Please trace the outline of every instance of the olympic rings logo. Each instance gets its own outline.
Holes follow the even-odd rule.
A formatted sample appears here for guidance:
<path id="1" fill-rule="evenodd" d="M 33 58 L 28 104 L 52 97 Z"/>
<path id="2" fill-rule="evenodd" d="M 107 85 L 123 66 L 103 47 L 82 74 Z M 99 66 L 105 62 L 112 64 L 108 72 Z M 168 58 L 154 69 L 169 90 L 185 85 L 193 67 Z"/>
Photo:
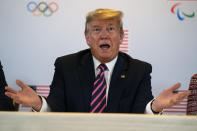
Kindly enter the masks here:
<path id="1" fill-rule="evenodd" d="M 27 7 L 27 10 L 33 14 L 35 16 L 40 16 L 42 15 L 48 17 L 50 16 L 58 10 L 59 8 L 58 4 L 56 2 L 52 2 L 48 4 L 45 2 L 41 2 L 37 4 L 36 2 L 32 1 L 28 3 L 26 7 Z"/>

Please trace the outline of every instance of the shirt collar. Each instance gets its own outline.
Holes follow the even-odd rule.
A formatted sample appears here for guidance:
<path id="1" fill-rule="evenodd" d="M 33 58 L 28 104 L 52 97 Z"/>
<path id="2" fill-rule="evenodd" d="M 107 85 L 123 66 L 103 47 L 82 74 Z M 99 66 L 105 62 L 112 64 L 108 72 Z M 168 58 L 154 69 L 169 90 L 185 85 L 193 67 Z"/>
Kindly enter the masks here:
<path id="1" fill-rule="evenodd" d="M 113 60 L 107 63 L 105 63 L 109 71 L 112 72 L 114 67 L 117 60 L 117 55 Z M 94 68 L 96 71 L 97 69 L 97 67 L 102 63 L 93 56 Z"/>

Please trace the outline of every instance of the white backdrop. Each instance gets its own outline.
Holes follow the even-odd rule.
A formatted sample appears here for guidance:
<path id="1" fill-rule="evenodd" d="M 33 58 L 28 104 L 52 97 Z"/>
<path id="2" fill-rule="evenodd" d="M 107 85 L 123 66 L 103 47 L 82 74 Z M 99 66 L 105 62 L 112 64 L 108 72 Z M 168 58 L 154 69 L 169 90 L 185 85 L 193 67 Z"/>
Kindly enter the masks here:
<path id="1" fill-rule="evenodd" d="M 178 19 L 176 14 L 178 10 L 190 14 L 193 12 L 197 13 L 197 1 L 183 2 L 185 1 L 153 0 L 47 0 L 45 3 L 56 2 L 60 8 L 49 17 L 41 16 L 35 16 L 27 10 L 27 4 L 32 0 L 0 0 L 0 58 L 6 77 L 8 83 L 11 87 L 19 89 L 15 84 L 15 79 L 22 79 L 26 84 L 41 85 L 49 85 L 52 81 L 54 70 L 54 62 L 57 57 L 79 51 L 88 47 L 86 44 L 84 36 L 84 31 L 85 17 L 88 12 L 98 8 L 109 8 L 121 10 L 124 12 L 124 28 L 129 30 L 128 41 L 129 39 L 129 49 L 128 54 L 135 58 L 151 63 L 153 67 L 152 80 L 153 93 L 156 95 L 164 89 L 169 87 L 177 82 L 181 82 L 182 86 L 181 89 L 188 89 L 190 78 L 194 73 L 197 73 L 197 62 L 196 58 L 197 40 L 197 16 L 191 18 L 181 15 L 186 19 L 182 21 Z M 177 3 L 181 4 L 174 9 L 175 15 L 170 11 L 172 6 Z M 37 3 L 42 2 L 41 0 L 33 0 Z"/>

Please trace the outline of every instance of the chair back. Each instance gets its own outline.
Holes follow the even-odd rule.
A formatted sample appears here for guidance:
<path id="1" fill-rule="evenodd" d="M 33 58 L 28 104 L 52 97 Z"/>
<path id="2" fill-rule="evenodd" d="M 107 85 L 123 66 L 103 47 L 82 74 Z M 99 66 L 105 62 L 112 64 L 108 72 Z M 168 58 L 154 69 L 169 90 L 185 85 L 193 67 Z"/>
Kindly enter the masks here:
<path id="1" fill-rule="evenodd" d="M 188 96 L 187 109 L 187 115 L 197 115 L 197 74 L 194 74 L 191 78 L 190 82 L 189 89 L 191 92 L 192 93 Z"/>

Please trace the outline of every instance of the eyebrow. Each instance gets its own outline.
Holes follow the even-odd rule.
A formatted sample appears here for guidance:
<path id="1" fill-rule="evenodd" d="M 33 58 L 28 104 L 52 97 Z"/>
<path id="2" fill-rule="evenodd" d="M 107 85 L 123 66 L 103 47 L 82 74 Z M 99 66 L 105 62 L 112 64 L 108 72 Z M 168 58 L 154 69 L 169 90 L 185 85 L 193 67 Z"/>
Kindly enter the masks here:
<path id="1" fill-rule="evenodd" d="M 99 25 L 94 25 L 91 27 L 102 27 Z M 110 25 L 106 25 L 109 26 L 114 26 L 114 24 L 108 24 Z"/>
<path id="2" fill-rule="evenodd" d="M 94 25 L 93 28 L 97 27 L 101 27 L 98 25 Z"/>
<path id="3" fill-rule="evenodd" d="M 113 24 L 109 24 L 109 26 L 115 25 Z"/>

